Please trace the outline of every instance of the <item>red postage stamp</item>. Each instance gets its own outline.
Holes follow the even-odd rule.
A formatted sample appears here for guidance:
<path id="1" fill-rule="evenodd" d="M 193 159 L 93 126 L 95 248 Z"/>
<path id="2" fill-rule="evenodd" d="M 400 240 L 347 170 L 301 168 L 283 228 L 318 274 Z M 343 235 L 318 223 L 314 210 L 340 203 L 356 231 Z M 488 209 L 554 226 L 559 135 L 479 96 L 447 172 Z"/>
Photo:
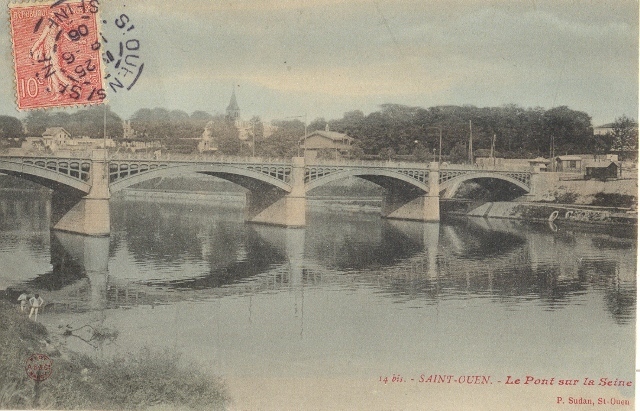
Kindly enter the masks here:
<path id="1" fill-rule="evenodd" d="M 70 106 L 101 103 L 106 96 L 104 88 L 100 51 L 101 44 L 98 23 L 98 0 L 58 0 L 50 3 L 23 3 L 10 5 L 10 19 L 15 71 L 17 100 L 18 109 L 27 109 Z"/>

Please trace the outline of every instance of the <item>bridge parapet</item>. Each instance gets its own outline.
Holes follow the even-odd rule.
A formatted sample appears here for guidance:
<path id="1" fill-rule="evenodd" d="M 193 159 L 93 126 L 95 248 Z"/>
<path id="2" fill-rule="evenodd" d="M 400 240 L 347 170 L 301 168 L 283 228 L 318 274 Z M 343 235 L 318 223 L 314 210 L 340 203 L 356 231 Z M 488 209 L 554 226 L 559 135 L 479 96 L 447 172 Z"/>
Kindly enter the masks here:
<path id="1" fill-rule="evenodd" d="M 86 158 L 76 157 L 31 156 L 1 156 L 0 161 L 7 163 L 18 165 L 31 166 L 37 169 L 47 170 L 54 173 L 63 175 L 82 182 L 89 182 L 91 174 L 91 160 Z"/>
<path id="2" fill-rule="evenodd" d="M 486 177 L 494 175 L 498 178 L 505 177 L 515 180 L 530 189 L 532 184 L 531 179 L 532 171 L 516 171 L 506 170 L 484 169 L 473 168 L 461 169 L 452 169 L 448 168 L 446 169 L 440 169 L 439 174 L 439 184 L 443 185 L 449 181 L 459 177 L 469 175 L 471 180 L 476 175 L 479 177 Z"/>
<path id="3" fill-rule="evenodd" d="M 307 164 L 305 168 L 305 184 L 310 183 L 336 173 L 341 173 L 357 175 L 378 174 L 383 171 L 387 175 L 397 174 L 406 178 L 413 180 L 421 185 L 427 185 L 429 173 L 425 163 L 394 161 L 380 161 L 358 160 L 345 159 L 333 160 L 323 160 L 317 159 L 312 162 Z"/>
<path id="4" fill-rule="evenodd" d="M 290 183 L 291 179 L 292 165 L 281 161 L 277 162 L 273 161 L 271 162 L 249 161 L 249 159 L 241 159 L 244 161 L 233 161 L 227 158 L 226 161 L 215 161 L 208 159 L 201 161 L 192 158 L 188 161 L 183 161 L 175 159 L 168 160 L 152 159 L 131 158 L 109 159 L 109 182 L 113 183 L 132 176 L 139 175 L 164 169 L 169 170 L 173 168 L 177 170 L 187 168 L 192 171 L 197 171 L 200 165 L 203 173 L 212 166 L 223 166 L 229 169 L 229 173 L 235 169 L 242 169 L 263 174 L 284 183 Z"/>
<path id="5" fill-rule="evenodd" d="M 213 163 L 236 164 L 240 163 L 247 164 L 271 164 L 290 163 L 291 159 L 264 157 L 230 156 L 224 156 L 200 155 L 164 153 L 160 154 L 150 153 L 111 153 L 107 156 L 109 160 L 125 160 L 123 161 L 135 160 L 177 162 L 190 163 Z"/>

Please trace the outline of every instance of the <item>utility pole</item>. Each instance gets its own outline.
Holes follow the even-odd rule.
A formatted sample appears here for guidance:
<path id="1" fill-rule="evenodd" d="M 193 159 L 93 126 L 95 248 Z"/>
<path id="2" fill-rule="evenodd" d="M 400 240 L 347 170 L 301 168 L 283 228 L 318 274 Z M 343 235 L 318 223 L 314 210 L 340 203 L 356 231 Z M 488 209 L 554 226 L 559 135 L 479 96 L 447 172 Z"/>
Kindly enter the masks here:
<path id="1" fill-rule="evenodd" d="M 256 122 L 255 118 L 252 122 L 252 157 L 255 157 L 255 128 Z"/>
<path id="2" fill-rule="evenodd" d="M 439 131 L 439 135 L 438 156 L 438 163 L 442 163 L 442 126 L 429 126 L 425 128 L 427 129 L 426 130 L 432 129 L 436 129 Z M 435 163 L 435 153 L 434 156 L 434 160 L 433 160 Z M 417 140 L 414 142 L 416 143 L 419 141 Z"/>
<path id="3" fill-rule="evenodd" d="M 442 160 L 442 128 L 443 127 L 439 126 L 439 150 L 438 159 L 438 163 L 441 164 Z"/>
<path id="4" fill-rule="evenodd" d="M 552 171 L 556 172 L 555 167 L 555 138 L 553 134 L 551 136 L 551 159 L 553 163 L 552 164 Z"/>
<path id="5" fill-rule="evenodd" d="M 495 166 L 495 145 L 496 135 L 494 132 L 491 144 L 491 156 L 494 168 Z"/>
<path id="6" fill-rule="evenodd" d="M 472 164 L 473 164 L 473 149 L 472 130 L 472 123 L 470 119 L 469 122 L 469 128 L 470 132 L 469 141 L 469 163 Z"/>
<path id="7" fill-rule="evenodd" d="M 107 109 L 107 105 L 108 104 L 104 103 L 103 118 L 103 145 L 105 161 L 107 158 L 107 134 L 106 129 Z"/>
<path id="8" fill-rule="evenodd" d="M 295 116 L 285 117 L 285 119 L 289 119 L 304 118 L 304 136 L 303 138 L 306 144 L 307 128 L 307 113 L 303 114 L 305 115 Z M 299 158 L 300 150 L 300 144 L 298 141 L 298 156 Z M 305 143 L 304 152 L 305 158 L 306 156 L 306 145 Z"/>

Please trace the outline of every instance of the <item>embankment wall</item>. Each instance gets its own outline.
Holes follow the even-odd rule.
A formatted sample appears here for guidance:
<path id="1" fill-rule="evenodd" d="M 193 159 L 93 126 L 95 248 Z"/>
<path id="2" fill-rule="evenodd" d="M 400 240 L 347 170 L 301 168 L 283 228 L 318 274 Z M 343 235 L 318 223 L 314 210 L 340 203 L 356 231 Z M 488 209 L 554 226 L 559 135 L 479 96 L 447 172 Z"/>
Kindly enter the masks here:
<path id="1" fill-rule="evenodd" d="M 534 189 L 529 195 L 523 196 L 522 200 L 527 202 L 532 201 L 560 202 L 564 198 L 574 198 L 574 204 L 591 204 L 598 193 L 609 194 L 619 194 L 632 196 L 637 198 L 638 188 L 638 178 L 629 178 L 604 181 L 579 179 L 575 175 L 567 173 L 540 173 L 533 176 L 534 182 Z"/>

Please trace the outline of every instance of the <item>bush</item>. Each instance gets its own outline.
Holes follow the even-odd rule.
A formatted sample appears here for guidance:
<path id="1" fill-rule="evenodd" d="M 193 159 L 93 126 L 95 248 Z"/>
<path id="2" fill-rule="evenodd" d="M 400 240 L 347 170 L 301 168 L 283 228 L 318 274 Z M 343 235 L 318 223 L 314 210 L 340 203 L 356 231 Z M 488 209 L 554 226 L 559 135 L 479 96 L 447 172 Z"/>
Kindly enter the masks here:
<path id="1" fill-rule="evenodd" d="M 578 194 L 573 192 L 564 192 L 560 194 L 557 192 L 555 192 L 554 195 L 555 198 L 554 203 L 565 204 L 574 204 L 578 198 Z"/>
<path id="2" fill-rule="evenodd" d="M 634 206 L 637 202 L 637 198 L 635 196 L 616 193 L 597 193 L 594 197 L 594 199 L 591 204 L 595 206 L 618 207 L 626 208 L 630 208 Z"/>
<path id="3" fill-rule="evenodd" d="M 98 369 L 91 373 L 90 379 L 92 384 L 96 385 L 100 388 L 109 408 L 113 407 L 119 409 L 143 409 L 155 405 L 166 404 L 178 407 L 182 406 L 191 409 L 223 409 L 228 400 L 221 382 L 205 374 L 196 366 L 192 364 L 183 365 L 180 360 L 180 356 L 176 351 L 165 350 L 161 352 L 154 352 L 148 349 L 143 349 L 139 354 L 126 357 L 116 358 L 100 364 Z"/>

